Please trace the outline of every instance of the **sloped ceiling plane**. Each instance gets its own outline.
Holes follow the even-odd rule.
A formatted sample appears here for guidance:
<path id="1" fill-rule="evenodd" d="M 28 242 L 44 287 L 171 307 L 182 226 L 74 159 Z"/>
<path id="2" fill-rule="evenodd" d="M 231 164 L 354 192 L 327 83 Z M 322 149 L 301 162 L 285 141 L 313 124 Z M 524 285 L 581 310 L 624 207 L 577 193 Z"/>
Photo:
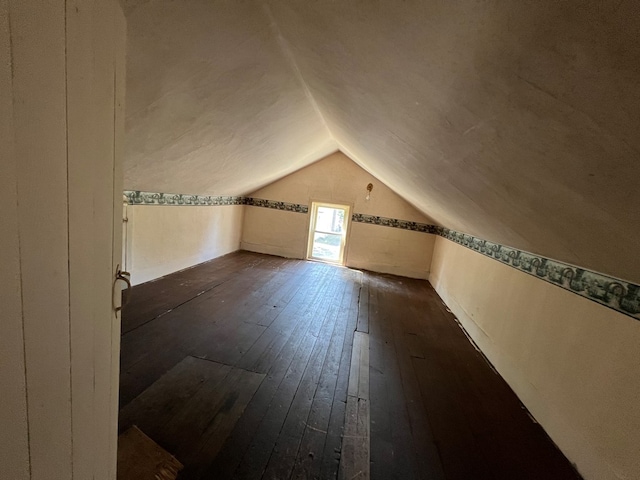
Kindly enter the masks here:
<path id="1" fill-rule="evenodd" d="M 634 281 L 640 281 L 640 200 L 640 5 L 636 2 L 471 0 L 341 1 L 124 0 L 128 20 L 126 189 L 224 195 L 246 194 L 340 149 L 441 226 Z"/>

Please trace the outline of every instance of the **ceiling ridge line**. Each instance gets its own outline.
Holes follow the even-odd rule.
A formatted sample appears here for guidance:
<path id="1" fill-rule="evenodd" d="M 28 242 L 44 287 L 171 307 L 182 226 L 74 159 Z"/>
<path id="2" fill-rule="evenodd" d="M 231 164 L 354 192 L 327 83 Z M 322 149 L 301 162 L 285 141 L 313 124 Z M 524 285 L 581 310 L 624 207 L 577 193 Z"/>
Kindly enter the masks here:
<path id="1" fill-rule="evenodd" d="M 279 47 L 283 55 L 297 78 L 314 110 L 320 119 L 331 139 L 338 144 L 336 139 L 328 125 L 325 118 L 308 85 L 302 74 L 294 55 L 289 46 L 288 42 L 284 37 L 268 5 L 264 2 L 262 5 L 264 13 L 269 21 L 269 25 L 272 32 L 275 37 Z"/>

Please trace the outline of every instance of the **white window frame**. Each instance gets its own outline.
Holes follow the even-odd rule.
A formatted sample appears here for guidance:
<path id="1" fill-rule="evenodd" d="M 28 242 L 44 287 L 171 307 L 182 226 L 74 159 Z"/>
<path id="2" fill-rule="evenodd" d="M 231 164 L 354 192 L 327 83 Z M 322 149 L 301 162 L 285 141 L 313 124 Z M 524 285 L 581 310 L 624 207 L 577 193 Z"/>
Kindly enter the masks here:
<path id="1" fill-rule="evenodd" d="M 347 237 L 350 224 L 351 214 L 351 206 L 346 204 L 337 204 L 333 203 L 312 201 L 311 205 L 307 251 L 306 259 L 311 260 L 340 265 L 344 265 L 346 254 L 346 249 Z M 341 239 L 340 246 L 340 255 L 338 260 L 334 261 L 321 258 L 313 257 L 314 232 L 335 235 L 340 235 Z M 333 232 L 327 232 L 315 229 L 318 209 L 322 207 L 345 210 L 343 228 L 340 234 Z"/>

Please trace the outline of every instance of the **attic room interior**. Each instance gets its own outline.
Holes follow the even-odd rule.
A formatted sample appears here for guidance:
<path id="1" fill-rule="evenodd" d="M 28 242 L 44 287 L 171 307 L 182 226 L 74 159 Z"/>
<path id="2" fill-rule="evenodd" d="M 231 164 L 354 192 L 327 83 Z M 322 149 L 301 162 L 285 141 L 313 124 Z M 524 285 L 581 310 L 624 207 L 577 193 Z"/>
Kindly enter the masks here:
<path id="1" fill-rule="evenodd" d="M 627 480 L 640 478 L 640 282 L 638 191 L 640 175 L 640 7 L 633 1 L 445 1 L 156 0 L 0 0 L 1 266 L 0 405 L 0 477 L 9 479 L 248 478 L 554 479 Z"/>

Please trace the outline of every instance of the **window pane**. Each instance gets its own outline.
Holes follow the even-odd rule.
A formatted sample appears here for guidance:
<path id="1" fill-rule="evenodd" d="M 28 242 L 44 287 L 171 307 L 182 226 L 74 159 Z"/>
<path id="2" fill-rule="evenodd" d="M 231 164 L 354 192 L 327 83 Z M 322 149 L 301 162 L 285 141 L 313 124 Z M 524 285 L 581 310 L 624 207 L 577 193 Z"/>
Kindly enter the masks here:
<path id="1" fill-rule="evenodd" d="M 316 221 L 316 230 L 327 232 L 341 233 L 344 222 L 345 211 L 343 209 L 339 209 L 327 207 L 318 207 Z"/>
<path id="2" fill-rule="evenodd" d="M 319 233 L 315 232 L 314 235 L 314 240 L 312 253 L 312 257 L 325 260 L 334 261 L 340 261 L 340 255 L 341 235 Z"/>

